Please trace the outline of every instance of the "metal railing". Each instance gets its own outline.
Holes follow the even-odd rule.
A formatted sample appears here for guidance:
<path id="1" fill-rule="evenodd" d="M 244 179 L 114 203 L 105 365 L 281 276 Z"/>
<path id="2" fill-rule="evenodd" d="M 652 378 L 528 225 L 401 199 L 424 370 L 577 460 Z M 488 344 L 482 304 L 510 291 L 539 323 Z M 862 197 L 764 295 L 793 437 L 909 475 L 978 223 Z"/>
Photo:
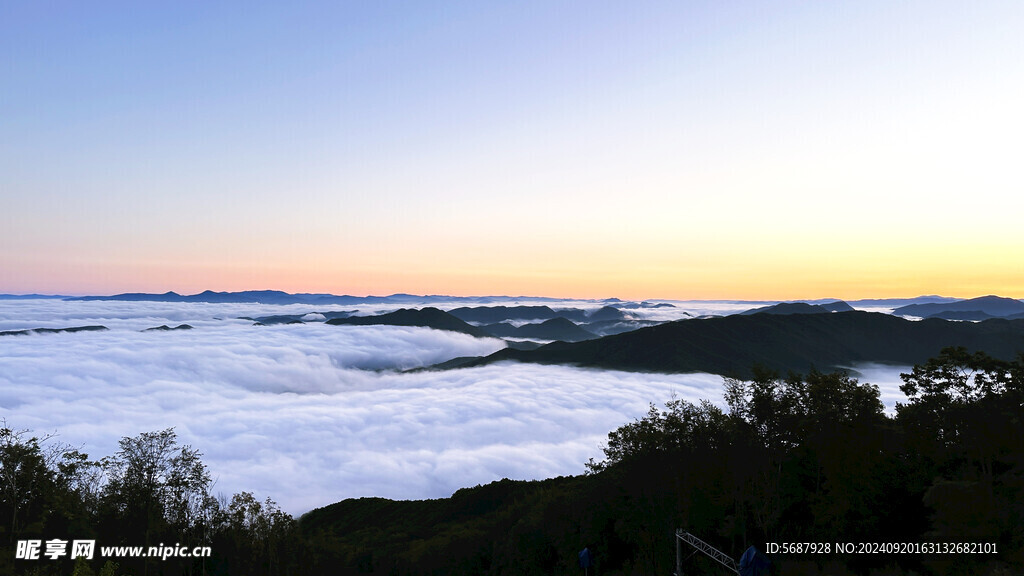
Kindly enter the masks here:
<path id="1" fill-rule="evenodd" d="M 676 566 L 676 576 L 682 576 L 682 545 L 684 542 L 716 561 L 735 574 L 739 576 L 739 570 L 736 561 L 731 557 L 689 533 L 681 529 L 677 529 L 676 534 L 676 549 L 677 553 Z"/>

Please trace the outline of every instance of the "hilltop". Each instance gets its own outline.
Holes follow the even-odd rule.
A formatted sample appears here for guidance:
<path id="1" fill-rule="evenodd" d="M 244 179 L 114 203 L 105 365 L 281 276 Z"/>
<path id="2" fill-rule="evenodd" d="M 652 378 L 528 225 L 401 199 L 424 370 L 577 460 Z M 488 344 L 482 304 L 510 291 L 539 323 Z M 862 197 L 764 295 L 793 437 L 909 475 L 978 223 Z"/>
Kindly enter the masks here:
<path id="1" fill-rule="evenodd" d="M 473 366 L 505 360 L 637 371 L 664 372 L 705 372 L 748 378 L 754 365 L 784 372 L 846 367 L 859 362 L 874 362 L 906 365 L 920 363 L 937 354 L 944 347 L 957 345 L 986 352 L 998 358 L 1011 359 L 1024 348 L 1024 320 L 996 319 L 978 323 L 953 322 L 937 319 L 911 321 L 886 314 L 855 311 L 811 314 L 752 314 L 677 321 L 578 343 L 555 342 L 533 350 L 503 350 L 464 365 Z"/>
<path id="2" fill-rule="evenodd" d="M 971 299 L 940 303 L 920 303 L 903 306 L 893 310 L 893 315 L 904 316 L 912 316 L 924 318 L 943 316 L 949 319 L 968 320 L 982 320 L 993 317 L 1016 318 L 1024 318 L 1024 302 L 1010 298 L 989 295 Z"/>
<path id="3" fill-rule="evenodd" d="M 361 326 L 376 325 L 412 326 L 459 332 L 478 337 L 487 337 L 491 335 L 484 330 L 471 325 L 447 313 L 432 307 L 420 309 L 401 309 L 394 312 L 373 316 L 356 316 L 330 319 L 325 322 L 331 325 L 357 325 Z"/>

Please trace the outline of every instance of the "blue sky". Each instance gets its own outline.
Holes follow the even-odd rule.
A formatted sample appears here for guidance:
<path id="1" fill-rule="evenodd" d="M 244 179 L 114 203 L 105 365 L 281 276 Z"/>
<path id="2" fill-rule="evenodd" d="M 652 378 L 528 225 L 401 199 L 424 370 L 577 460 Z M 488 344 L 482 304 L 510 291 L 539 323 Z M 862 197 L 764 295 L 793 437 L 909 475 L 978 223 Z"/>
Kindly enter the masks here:
<path id="1" fill-rule="evenodd" d="M 964 296 L 995 292 L 1024 297 L 1023 240 L 1017 229 L 1024 207 L 1019 161 L 1024 130 L 1024 6 L 1016 2 L 775 2 L 519 2 L 515 3 L 345 2 L 240 3 L 33 2 L 0 4 L 0 196 L 7 239 L 0 249 L 0 292 L 97 292 L 267 288 L 339 292 L 533 293 L 560 296 L 811 298 L 943 293 Z"/>

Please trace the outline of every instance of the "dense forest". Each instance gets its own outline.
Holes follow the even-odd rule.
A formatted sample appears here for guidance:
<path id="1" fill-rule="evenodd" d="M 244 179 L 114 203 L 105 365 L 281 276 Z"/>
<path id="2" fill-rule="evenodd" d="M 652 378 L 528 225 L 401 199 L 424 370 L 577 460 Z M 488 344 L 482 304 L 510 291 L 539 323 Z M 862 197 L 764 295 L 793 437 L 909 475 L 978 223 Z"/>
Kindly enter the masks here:
<path id="1" fill-rule="evenodd" d="M 752 544 L 763 550 L 766 543 L 970 543 L 996 553 L 769 553 L 773 574 L 1020 574 L 1024 567 L 1024 356 L 1008 362 L 960 348 L 949 348 L 903 377 L 907 401 L 887 416 L 876 388 L 842 373 L 781 374 L 756 368 L 751 379 L 726 381 L 726 411 L 706 402 L 696 405 L 676 399 L 609 433 L 603 461 L 591 461 L 585 475 L 531 482 L 505 480 L 458 491 L 450 498 L 426 501 L 348 500 L 312 511 L 296 521 L 269 500 L 261 502 L 246 492 L 224 500 L 211 496 L 210 475 L 196 449 L 179 445 L 173 429 L 123 439 L 116 455 L 97 461 L 48 437 L 2 427 L 0 445 L 0 574 L 386 574 L 391 575 L 578 574 L 577 553 L 586 545 L 595 555 L 593 574 L 671 574 L 676 566 L 675 529 L 683 528 L 736 558 Z M 96 539 L 97 546 L 209 546 L 213 556 L 198 558 L 95 558 L 90 561 L 15 559 L 17 542 L 33 539 L 48 540 Z M 724 574 L 724 568 L 688 551 L 682 568 L 686 574 Z"/>
<path id="2" fill-rule="evenodd" d="M 0 435 L 0 574 L 62 574 L 115 576 L 125 574 L 278 574 L 295 565 L 295 552 L 301 549 L 296 521 L 268 499 L 262 503 L 249 493 L 236 494 L 230 500 L 211 496 L 211 477 L 197 450 L 179 444 L 173 428 L 121 439 L 118 453 L 96 462 L 74 448 L 55 441 L 54 435 L 34 436 L 28 431 L 10 429 L 4 421 Z M 160 557 L 101 557 L 101 547 L 138 547 L 159 549 Z M 93 561 L 71 560 L 75 540 L 94 540 Z M 18 546 L 33 540 L 41 542 L 33 560 L 19 558 L 26 555 Z M 191 554 L 201 547 L 210 547 L 210 557 L 191 558 L 178 556 L 180 550 Z M 50 541 L 59 541 L 61 556 L 47 556 Z"/>

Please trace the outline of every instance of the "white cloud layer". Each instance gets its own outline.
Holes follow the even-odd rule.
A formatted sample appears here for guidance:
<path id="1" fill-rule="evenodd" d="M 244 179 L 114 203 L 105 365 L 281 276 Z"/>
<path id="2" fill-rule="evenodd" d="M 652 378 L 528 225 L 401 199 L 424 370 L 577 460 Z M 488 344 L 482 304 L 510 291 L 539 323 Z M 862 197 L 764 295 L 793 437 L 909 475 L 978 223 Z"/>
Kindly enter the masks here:
<path id="1" fill-rule="evenodd" d="M 0 311 L 0 326 L 67 326 L 98 322 L 112 327 L 111 331 L 3 337 L 0 341 L 0 412 L 12 427 L 60 433 L 60 440 L 80 447 L 96 459 L 116 452 L 118 438 L 175 426 L 181 440 L 200 450 L 218 483 L 215 490 L 229 494 L 245 489 L 274 499 L 294 514 L 350 497 L 373 496 L 403 499 L 446 497 L 459 488 L 504 478 L 533 479 L 581 473 L 588 458 L 599 458 L 608 432 L 674 396 L 693 401 L 707 398 L 721 405 L 722 378 L 708 374 L 656 375 L 510 363 L 443 372 L 398 373 L 393 370 L 428 365 L 455 357 L 487 354 L 503 347 L 502 341 L 426 329 L 380 326 L 283 325 L 255 327 L 248 322 L 228 320 L 238 315 L 300 313 L 291 307 L 132 303 L 34 303 L 26 307 L 4 306 Z M 140 328 L 180 322 L 197 326 L 192 331 L 138 332 Z M 879 367 L 871 376 L 892 375 Z"/>
<path id="2" fill-rule="evenodd" d="M 859 382 L 873 384 L 879 387 L 881 401 L 885 405 L 886 413 L 894 416 L 897 402 L 905 403 L 907 399 L 899 387 L 903 384 L 900 373 L 909 373 L 913 370 L 912 366 L 897 366 L 885 364 L 869 363 L 855 364 L 852 369 Z"/>

